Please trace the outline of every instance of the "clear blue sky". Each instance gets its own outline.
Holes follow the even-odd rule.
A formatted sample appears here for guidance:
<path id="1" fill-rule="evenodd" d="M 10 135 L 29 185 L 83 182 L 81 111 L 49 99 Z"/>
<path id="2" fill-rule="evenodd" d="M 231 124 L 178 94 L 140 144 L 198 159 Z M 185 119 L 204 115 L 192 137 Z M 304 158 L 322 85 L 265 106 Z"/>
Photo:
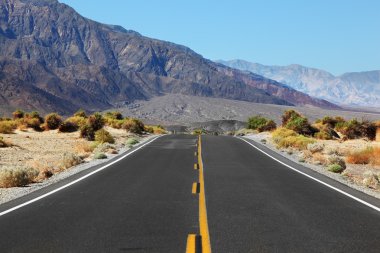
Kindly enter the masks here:
<path id="1" fill-rule="evenodd" d="M 136 31 L 146 36 L 185 45 L 209 59 L 242 59 L 269 65 L 285 65 L 295 63 L 327 70 L 335 74 L 341 74 L 345 72 L 373 70 L 380 69 L 380 1 L 376 0 L 235 0 L 135 0 L 101 0 L 97 1 L 83 0 L 59 0 L 74 8 L 84 16 L 103 23 L 116 24 Z"/>

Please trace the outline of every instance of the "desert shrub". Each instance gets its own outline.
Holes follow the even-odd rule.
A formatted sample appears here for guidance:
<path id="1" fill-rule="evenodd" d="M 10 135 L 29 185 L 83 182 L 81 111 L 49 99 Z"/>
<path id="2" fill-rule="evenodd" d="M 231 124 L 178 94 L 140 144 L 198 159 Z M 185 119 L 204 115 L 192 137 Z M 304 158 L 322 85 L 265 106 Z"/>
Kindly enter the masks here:
<path id="1" fill-rule="evenodd" d="M 25 118 L 24 120 L 25 126 L 29 128 L 33 128 L 34 130 L 39 131 L 41 130 L 41 122 L 39 118 Z"/>
<path id="2" fill-rule="evenodd" d="M 295 148 L 301 150 L 306 149 L 308 144 L 314 143 L 316 141 L 311 138 L 301 135 L 297 135 L 299 136 L 293 136 L 287 137 L 281 140 L 277 143 L 277 146 L 281 148 Z"/>
<path id="3" fill-rule="evenodd" d="M 315 152 L 317 153 L 313 153 L 312 156 L 311 156 L 315 164 L 320 164 L 324 165 L 328 164 L 328 160 L 325 155 L 321 154 L 323 153 Z"/>
<path id="4" fill-rule="evenodd" d="M 142 134 L 144 130 L 144 125 L 141 120 L 135 119 L 126 119 L 124 123 L 123 124 L 122 128 L 129 132 L 137 134 Z"/>
<path id="5" fill-rule="evenodd" d="M 24 112 L 21 110 L 18 109 L 12 113 L 13 117 L 13 119 L 22 119 L 24 116 Z"/>
<path id="6" fill-rule="evenodd" d="M 107 157 L 108 156 L 103 153 L 97 153 L 94 155 L 94 159 L 106 159 Z"/>
<path id="7" fill-rule="evenodd" d="M 128 146 L 132 146 L 140 142 L 135 138 L 129 138 L 128 140 L 127 138 L 126 145 Z"/>
<path id="8" fill-rule="evenodd" d="M 373 141 L 376 137 L 376 124 L 372 122 L 366 121 L 359 122 L 356 118 L 351 120 L 343 123 L 336 124 L 336 129 L 346 136 L 349 139 L 355 139 L 365 137 Z"/>
<path id="9" fill-rule="evenodd" d="M 332 155 L 328 157 L 328 163 L 329 165 L 333 164 L 337 164 L 341 166 L 344 169 L 346 169 L 346 164 L 344 159 L 339 156 L 335 155 Z"/>
<path id="10" fill-rule="evenodd" d="M 336 173 L 340 173 L 344 171 L 344 169 L 341 165 L 337 164 L 332 164 L 328 166 L 327 169 L 332 172 Z"/>
<path id="11" fill-rule="evenodd" d="M 293 110 L 286 110 L 282 116 L 282 126 L 288 129 L 290 129 L 298 133 L 298 134 L 307 135 L 313 135 L 314 133 L 318 131 L 318 130 L 314 128 L 309 124 L 308 119 L 304 117 L 299 113 Z"/>
<path id="12" fill-rule="evenodd" d="M 110 118 L 105 118 L 105 124 L 110 127 L 117 129 L 121 129 L 122 128 L 125 121 L 126 120 L 121 120 Z"/>
<path id="13" fill-rule="evenodd" d="M 79 128 L 79 126 L 75 123 L 71 121 L 67 121 L 68 120 L 64 121 L 64 122 L 60 124 L 59 129 L 58 127 L 59 132 L 66 133 L 74 132 L 78 130 Z"/>
<path id="14" fill-rule="evenodd" d="M 95 138 L 95 132 L 91 125 L 87 123 L 80 127 L 80 137 L 83 138 L 88 139 L 86 140 L 93 141 Z"/>
<path id="15" fill-rule="evenodd" d="M 275 121 L 259 116 L 255 116 L 248 119 L 248 123 L 247 128 L 250 129 L 258 130 L 260 132 L 267 131 L 271 131 L 277 128 Z"/>
<path id="16" fill-rule="evenodd" d="M 82 163 L 82 159 L 78 156 L 74 154 L 66 152 L 62 155 L 62 159 L 61 164 L 62 169 L 67 169 L 74 166 L 79 164 Z"/>
<path id="17" fill-rule="evenodd" d="M 336 117 L 325 116 L 325 117 L 318 121 L 322 124 L 330 128 L 335 128 L 337 124 L 341 124 L 345 122 L 345 119 L 341 117 L 338 116 Z"/>
<path id="18" fill-rule="evenodd" d="M 38 176 L 39 172 L 38 170 L 31 168 L 21 167 L 17 167 L 15 168 L 4 168 L 0 169 L 0 187 L 8 188 L 11 187 L 19 187 L 24 186 L 33 182 L 34 179 Z"/>
<path id="19" fill-rule="evenodd" d="M 375 148 L 371 147 L 366 147 L 368 148 L 359 151 L 353 152 L 350 153 L 346 158 L 347 162 L 353 164 L 367 164 L 380 165 L 380 148 L 378 147 Z"/>
<path id="20" fill-rule="evenodd" d="M 324 147 L 324 145 L 320 143 L 311 143 L 307 145 L 307 150 L 308 150 L 312 153 L 320 152 L 323 151 Z"/>
<path id="21" fill-rule="evenodd" d="M 97 131 L 101 129 L 105 125 L 105 121 L 101 114 L 97 112 L 92 115 L 91 114 L 88 118 L 88 123 L 92 128 L 95 131 Z"/>
<path id="22" fill-rule="evenodd" d="M 121 120 L 123 119 L 123 115 L 119 112 L 117 111 L 114 111 L 110 112 L 106 112 L 104 116 L 106 117 L 104 118 L 108 118 L 117 120 Z"/>
<path id="23" fill-rule="evenodd" d="M 0 121 L 0 133 L 5 134 L 9 134 L 13 133 L 13 132 L 17 127 L 17 123 L 14 121 Z"/>
<path id="24" fill-rule="evenodd" d="M 58 128 L 62 122 L 62 118 L 56 113 L 51 113 L 45 116 L 45 124 L 47 129 L 49 130 L 53 130 Z"/>
<path id="25" fill-rule="evenodd" d="M 290 130 L 282 127 L 277 129 L 273 132 L 272 133 L 272 137 L 274 142 L 277 143 L 282 139 L 288 137 L 293 136 L 297 136 L 298 134 L 292 130 Z"/>
<path id="26" fill-rule="evenodd" d="M 80 141 L 75 144 L 74 149 L 77 153 L 82 154 L 90 153 L 93 152 L 96 147 L 93 143 L 88 143 L 84 141 Z"/>
<path id="27" fill-rule="evenodd" d="M 144 131 L 146 132 L 154 134 L 165 134 L 166 132 L 166 131 L 161 125 L 153 126 L 146 126 L 145 124 Z"/>
<path id="28" fill-rule="evenodd" d="M 379 183 L 379 176 L 377 175 L 371 171 L 365 171 L 367 172 L 363 173 L 363 178 L 362 182 L 365 186 L 376 189 L 378 187 Z"/>
<path id="29" fill-rule="evenodd" d="M 86 112 L 82 109 L 78 110 L 77 112 L 75 112 L 73 116 L 76 117 L 87 118 L 87 116 Z"/>
<path id="30" fill-rule="evenodd" d="M 315 138 L 323 140 L 329 140 L 333 139 L 333 136 L 329 131 L 323 130 L 320 131 L 315 133 L 314 136 Z"/>
<path id="31" fill-rule="evenodd" d="M 78 127 L 79 128 L 87 123 L 87 119 L 83 117 L 78 116 L 75 116 L 67 118 L 65 122 L 71 122 L 73 124 L 77 125 Z"/>
<path id="32" fill-rule="evenodd" d="M 99 142 L 100 143 L 115 143 L 115 141 L 111 134 L 106 130 L 105 129 L 101 129 L 95 132 L 95 141 Z"/>

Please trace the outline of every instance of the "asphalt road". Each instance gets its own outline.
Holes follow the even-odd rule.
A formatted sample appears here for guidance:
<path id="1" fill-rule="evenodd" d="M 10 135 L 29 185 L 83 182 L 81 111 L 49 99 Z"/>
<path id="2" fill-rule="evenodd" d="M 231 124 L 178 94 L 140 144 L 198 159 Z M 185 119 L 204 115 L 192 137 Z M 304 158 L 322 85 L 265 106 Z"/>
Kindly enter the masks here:
<path id="1" fill-rule="evenodd" d="M 198 202 L 196 197 L 191 194 L 192 183 L 196 181 L 197 175 L 194 169 L 196 136 L 163 136 L 130 156 L 106 169 L 72 186 L 34 203 L 0 217 L 0 252 L 66 252 L 185 252 L 187 235 L 198 232 Z"/>
<path id="2" fill-rule="evenodd" d="M 158 139 L 113 165 L 71 186 L 42 199 L 0 217 L 0 252 L 182 252 L 186 251 L 187 235 L 199 233 L 199 204 L 197 195 L 191 194 L 193 182 L 197 182 L 199 175 L 194 169 L 196 136 L 170 135 Z M 380 252 L 380 213 L 346 196 L 289 169 L 260 152 L 240 139 L 220 136 L 202 136 L 202 151 L 208 224 L 212 253 L 285 252 Z M 310 172 L 315 177 L 377 205 L 379 201 L 348 188 L 320 175 Z M 0 213 L 6 209 L 52 189 L 45 189 L 1 206 Z M 299 170 L 310 171 L 300 166 Z"/>
<path id="3" fill-rule="evenodd" d="M 217 253 L 280 252 L 380 252 L 380 213 L 333 190 L 285 167 L 237 138 L 217 136 L 203 136 L 202 143 L 209 231 L 211 239 L 212 251 Z"/>

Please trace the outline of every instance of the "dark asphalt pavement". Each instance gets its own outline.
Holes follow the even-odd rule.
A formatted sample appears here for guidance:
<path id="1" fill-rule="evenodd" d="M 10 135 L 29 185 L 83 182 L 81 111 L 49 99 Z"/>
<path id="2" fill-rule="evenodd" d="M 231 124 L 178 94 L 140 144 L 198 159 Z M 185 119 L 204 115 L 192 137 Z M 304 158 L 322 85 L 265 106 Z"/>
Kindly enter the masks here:
<path id="1" fill-rule="evenodd" d="M 61 191 L 0 217 L 0 252 L 162 252 L 185 252 L 187 235 L 199 233 L 198 197 L 191 194 L 192 183 L 198 181 L 198 172 L 194 170 L 196 137 L 187 135 L 170 135 L 161 137 L 117 163 Z M 202 148 L 208 223 L 213 253 L 287 252 L 380 252 L 380 213 L 329 188 L 287 168 L 237 138 L 221 136 L 202 136 Z M 378 205 L 379 201 L 341 185 L 323 176 L 309 172 L 318 178 L 359 196 Z M 1 211 L 39 194 L 38 192 L 0 206 Z M 45 193 L 50 188 L 39 191 Z"/>
<path id="2" fill-rule="evenodd" d="M 208 220 L 212 249 L 216 253 L 281 252 L 380 252 L 380 213 L 285 167 L 237 138 L 217 136 L 203 136 L 202 141 Z"/>
<path id="3" fill-rule="evenodd" d="M 40 253 L 51 252 L 185 252 L 187 235 L 198 232 L 198 199 L 191 194 L 192 183 L 197 180 L 197 173 L 193 170 L 195 160 L 194 153 L 196 140 L 196 136 L 164 136 L 110 167 L 72 186 L 25 207 L 0 217 L 0 252 L 36 252 Z"/>

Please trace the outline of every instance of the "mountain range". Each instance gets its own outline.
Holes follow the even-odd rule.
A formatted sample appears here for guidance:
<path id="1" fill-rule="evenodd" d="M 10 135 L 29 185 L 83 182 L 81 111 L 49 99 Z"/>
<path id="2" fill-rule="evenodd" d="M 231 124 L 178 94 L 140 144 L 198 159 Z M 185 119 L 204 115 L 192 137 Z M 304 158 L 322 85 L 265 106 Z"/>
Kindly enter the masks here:
<path id="1" fill-rule="evenodd" d="M 268 66 L 256 63 L 252 63 L 244 60 L 235 60 L 225 61 L 219 60 L 218 62 L 227 66 L 245 71 L 248 71 L 275 80 L 304 93 L 342 105 L 374 107 L 380 107 L 380 70 L 363 72 L 358 72 L 346 73 L 339 76 L 335 76 L 326 71 L 314 68 L 310 68 L 295 64 L 287 66 Z"/>
<path id="2" fill-rule="evenodd" d="M 16 108 L 27 110 L 38 110 L 42 112 L 56 111 L 63 114 L 71 113 L 79 108 L 91 111 L 104 110 L 125 105 L 137 100 L 146 100 L 166 94 L 178 94 L 229 99 L 271 104 L 308 106 L 328 108 L 338 108 L 335 104 L 307 95 L 281 83 L 256 74 L 238 70 L 206 59 L 189 48 L 169 42 L 149 38 L 119 26 L 102 24 L 83 17 L 70 7 L 55 0 L 3 0 L 0 5 L 0 113 L 8 113 Z"/>

